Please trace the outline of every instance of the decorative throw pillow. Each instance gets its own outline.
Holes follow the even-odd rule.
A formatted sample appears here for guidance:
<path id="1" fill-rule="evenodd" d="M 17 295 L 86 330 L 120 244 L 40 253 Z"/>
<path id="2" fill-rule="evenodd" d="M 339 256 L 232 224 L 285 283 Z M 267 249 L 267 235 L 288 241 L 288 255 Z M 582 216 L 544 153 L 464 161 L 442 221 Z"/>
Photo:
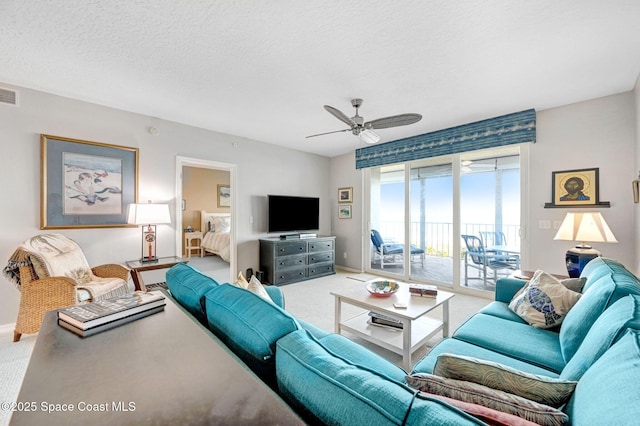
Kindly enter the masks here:
<path id="1" fill-rule="evenodd" d="M 247 289 L 249 285 L 249 284 L 241 271 L 239 273 L 236 279 L 233 284 L 237 287 L 244 288 L 242 289 Z"/>
<path id="2" fill-rule="evenodd" d="M 560 283 L 570 290 L 574 291 L 575 292 L 581 293 L 587 279 L 586 277 L 583 277 L 579 278 L 571 278 L 560 280 Z"/>
<path id="3" fill-rule="evenodd" d="M 555 278 L 549 274 L 541 270 L 537 270 L 527 286 L 515 295 L 509 304 L 509 308 L 528 323 L 534 327 L 543 329 L 550 328 L 560 325 L 566 315 L 582 295 L 568 289 Z"/>
<path id="4" fill-rule="evenodd" d="M 268 294 L 264 287 L 258 279 L 254 276 L 252 276 L 248 284 L 247 289 L 248 290 L 256 294 L 269 301 L 270 302 L 272 302 L 272 300 Z"/>
<path id="5" fill-rule="evenodd" d="M 577 382 L 548 377 L 524 372 L 505 365 L 494 362 L 466 356 L 443 353 L 438 356 L 434 367 L 433 374 L 447 378 L 472 382 L 516 395 L 543 404 L 558 408 L 567 402 L 574 392 Z"/>
<path id="6" fill-rule="evenodd" d="M 424 392 L 420 392 L 421 395 L 431 398 L 437 399 L 447 403 L 459 409 L 492 426 L 539 426 L 538 424 L 527 420 L 517 416 L 496 410 L 478 404 L 474 404 L 438 395 L 430 394 Z"/>
<path id="7" fill-rule="evenodd" d="M 421 391 L 480 405 L 520 417 L 535 423 L 547 425 L 563 425 L 568 423 L 569 419 L 567 415 L 558 409 L 511 394 L 474 383 L 450 379 L 425 373 L 416 373 L 405 378 L 408 385 Z"/>

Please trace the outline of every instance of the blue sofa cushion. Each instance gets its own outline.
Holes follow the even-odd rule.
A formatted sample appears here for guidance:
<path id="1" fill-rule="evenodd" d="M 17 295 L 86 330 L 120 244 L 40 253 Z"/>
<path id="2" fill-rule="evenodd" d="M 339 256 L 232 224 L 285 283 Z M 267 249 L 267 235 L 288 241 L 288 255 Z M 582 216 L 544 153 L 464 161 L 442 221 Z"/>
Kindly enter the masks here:
<path id="1" fill-rule="evenodd" d="M 640 331 L 640 296 L 634 295 L 630 295 L 622 298 L 617 301 L 604 312 L 596 321 L 590 329 L 581 345 L 576 353 L 568 363 L 562 372 L 560 377 L 567 380 L 579 380 L 582 376 L 601 355 L 611 347 L 611 345 L 625 333 L 627 328 L 633 328 Z"/>
<path id="2" fill-rule="evenodd" d="M 472 344 L 451 338 L 446 338 L 433 347 L 428 354 L 416 363 L 413 367 L 411 374 L 420 372 L 427 373 L 433 373 L 437 358 L 441 354 L 446 353 L 463 354 L 468 356 L 498 363 L 508 366 L 527 373 L 541 375 L 553 378 L 558 378 L 558 373 L 534 365 Z"/>
<path id="3" fill-rule="evenodd" d="M 613 274 L 632 275 L 622 264 L 615 260 L 603 257 L 597 257 L 588 262 L 583 269 L 581 273 L 581 278 L 586 278 L 586 282 L 582 289 L 582 293 L 585 293 L 591 285 L 604 276 L 608 276 Z"/>
<path id="4" fill-rule="evenodd" d="M 565 363 L 560 351 L 558 333 L 550 330 L 535 328 L 529 325 L 505 320 L 494 316 L 482 314 L 476 314 L 455 331 L 454 338 L 533 364 L 558 373 L 564 369 Z"/>
<path id="5" fill-rule="evenodd" d="M 507 320 L 512 321 L 519 323 L 526 324 L 526 321 L 509 308 L 508 303 L 495 301 L 480 309 L 479 313 L 493 316 Z"/>
<path id="6" fill-rule="evenodd" d="M 419 395 L 403 383 L 362 365 L 356 365 L 328 350 L 305 330 L 299 330 L 282 338 L 277 342 L 276 367 L 278 388 L 282 396 L 303 415 L 306 421 L 313 424 L 368 425 L 401 425 L 407 414 L 406 425 L 458 425 L 483 424 L 478 420 L 439 400 Z"/>
<path id="7" fill-rule="evenodd" d="M 566 363 L 570 361 L 582 343 L 590 329 L 597 319 L 608 307 L 621 298 L 630 294 L 640 294 L 640 284 L 635 276 L 625 270 L 614 273 L 604 274 L 594 282 L 589 277 L 585 286 L 583 295 L 565 317 L 559 333 L 561 351 Z M 602 269 L 611 269 L 608 265 L 600 262 L 603 266 L 596 271 L 591 270 L 592 275 Z M 586 264 L 591 265 L 597 258 Z"/>
<path id="8" fill-rule="evenodd" d="M 638 404 L 638 385 L 640 381 L 640 334 L 638 330 L 628 329 L 625 334 L 588 369 L 579 381 L 575 391 L 564 410 L 570 417 L 573 425 L 637 425 L 640 418 L 640 404 Z"/>
<path id="9" fill-rule="evenodd" d="M 209 329 L 218 337 L 260 377 L 270 385 L 275 385 L 274 358 L 276 341 L 283 336 L 299 329 L 297 321 L 288 313 L 276 305 L 249 291 L 229 284 L 223 284 L 207 292 L 204 298 Z"/>
<path id="10" fill-rule="evenodd" d="M 219 285 L 217 281 L 210 277 L 202 273 L 195 268 L 187 264 L 180 263 L 170 268 L 166 273 L 166 279 L 167 285 L 173 297 L 199 321 L 205 325 L 207 324 L 203 297 L 206 293 Z"/>

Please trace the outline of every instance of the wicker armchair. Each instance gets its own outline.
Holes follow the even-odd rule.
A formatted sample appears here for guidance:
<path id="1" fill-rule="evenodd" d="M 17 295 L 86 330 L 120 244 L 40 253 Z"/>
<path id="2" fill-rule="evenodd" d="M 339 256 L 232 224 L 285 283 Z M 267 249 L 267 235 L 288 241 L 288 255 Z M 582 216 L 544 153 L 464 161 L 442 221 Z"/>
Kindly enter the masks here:
<path id="1" fill-rule="evenodd" d="M 51 276 L 39 278 L 43 273 L 29 261 L 25 261 L 26 257 L 22 250 L 18 249 L 12 258 L 22 260 L 14 263 L 19 273 L 19 288 L 21 292 L 20 306 L 14 332 L 14 342 L 19 341 L 22 334 L 35 333 L 39 331 L 45 312 L 77 304 L 82 300 L 90 300 L 94 293 L 85 291 L 84 297 L 80 297 L 78 289 L 79 283 L 73 278 L 66 276 Z M 108 264 L 91 268 L 91 271 L 96 278 L 116 278 L 123 283 L 114 291 L 121 293 L 128 290 L 129 269 L 121 265 L 115 264 Z M 91 282 L 83 282 L 82 287 L 86 289 L 91 287 Z M 55 238 L 67 238 L 56 234 Z M 85 262 L 84 255 L 80 253 Z M 105 297 L 110 294 L 106 292 Z M 9 267 L 5 271 L 6 274 Z"/>

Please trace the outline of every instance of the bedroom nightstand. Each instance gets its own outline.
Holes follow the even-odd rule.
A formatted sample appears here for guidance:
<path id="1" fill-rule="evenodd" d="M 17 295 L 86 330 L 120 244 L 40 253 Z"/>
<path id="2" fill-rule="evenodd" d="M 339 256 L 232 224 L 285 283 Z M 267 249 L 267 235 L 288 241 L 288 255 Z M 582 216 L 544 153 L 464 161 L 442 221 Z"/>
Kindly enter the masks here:
<path id="1" fill-rule="evenodd" d="M 191 257 L 191 250 L 198 250 L 199 255 L 202 257 L 202 249 L 201 245 L 203 236 L 203 233 L 199 231 L 195 231 L 191 232 L 185 232 L 185 247 L 186 257 L 189 258 Z M 198 245 L 194 245 L 194 240 L 197 240 Z"/>

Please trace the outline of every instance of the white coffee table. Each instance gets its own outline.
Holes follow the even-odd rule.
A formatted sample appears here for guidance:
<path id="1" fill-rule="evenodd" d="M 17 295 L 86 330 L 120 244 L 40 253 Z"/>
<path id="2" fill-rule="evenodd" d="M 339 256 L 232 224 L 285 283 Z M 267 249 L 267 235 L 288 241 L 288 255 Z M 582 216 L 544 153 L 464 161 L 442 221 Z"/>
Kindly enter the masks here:
<path id="1" fill-rule="evenodd" d="M 412 353 L 427 342 L 432 337 L 442 330 L 443 337 L 449 337 L 449 300 L 454 297 L 453 293 L 439 290 L 436 298 L 410 296 L 407 283 L 400 283 L 400 289 L 390 297 L 374 297 L 366 289 L 366 282 L 359 285 L 352 285 L 331 293 L 335 298 L 335 332 L 339 334 L 345 331 L 393 352 L 403 356 L 403 365 L 406 371 L 410 370 L 412 365 L 411 358 Z M 367 323 L 369 319 L 368 310 L 395 318 L 403 322 L 403 330 L 391 329 Z M 346 319 L 342 319 L 342 307 L 343 303 L 363 308 L 367 311 Z M 442 305 L 442 321 L 424 316 L 425 314 Z M 393 306 L 397 302 L 406 303 L 407 309 L 398 309 Z"/>

